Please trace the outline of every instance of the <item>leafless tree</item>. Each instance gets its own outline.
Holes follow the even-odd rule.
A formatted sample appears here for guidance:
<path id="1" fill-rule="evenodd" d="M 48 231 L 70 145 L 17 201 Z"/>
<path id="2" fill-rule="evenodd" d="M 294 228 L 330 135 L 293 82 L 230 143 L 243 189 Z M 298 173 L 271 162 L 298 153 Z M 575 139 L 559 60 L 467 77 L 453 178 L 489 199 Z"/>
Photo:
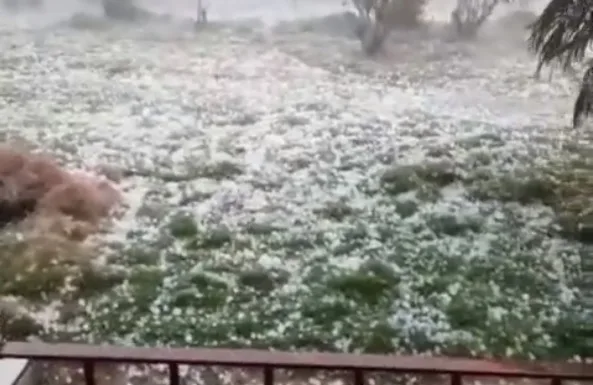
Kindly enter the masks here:
<path id="1" fill-rule="evenodd" d="M 359 23 L 356 27 L 356 32 L 362 43 L 363 49 L 369 56 L 379 52 L 389 34 L 393 29 L 400 28 L 413 28 L 419 26 L 423 10 L 428 0 L 352 0 L 359 17 Z"/>
<path id="2" fill-rule="evenodd" d="M 203 24 L 207 23 L 207 12 L 206 8 L 203 3 L 203 0 L 197 0 L 197 11 L 196 24 Z"/>
<path id="3" fill-rule="evenodd" d="M 479 29 L 488 19 L 492 14 L 497 6 L 501 3 L 508 3 L 512 0 L 458 0 L 456 7 L 451 14 L 451 20 L 459 37 L 466 38 L 472 38 L 476 36 Z"/>

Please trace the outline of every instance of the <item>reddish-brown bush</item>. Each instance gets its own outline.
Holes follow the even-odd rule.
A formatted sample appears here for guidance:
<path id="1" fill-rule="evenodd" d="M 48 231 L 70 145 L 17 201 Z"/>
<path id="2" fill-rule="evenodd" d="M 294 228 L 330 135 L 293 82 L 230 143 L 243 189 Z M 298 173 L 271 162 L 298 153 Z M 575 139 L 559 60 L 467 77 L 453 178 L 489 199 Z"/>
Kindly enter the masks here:
<path id="1" fill-rule="evenodd" d="M 66 215 L 77 221 L 85 221 L 93 224 L 97 224 L 104 218 L 108 217 L 111 211 L 121 200 L 119 193 L 111 183 L 81 172 L 71 173 L 69 180 L 57 184 L 46 193 L 38 202 L 38 211 L 43 212 L 45 214 L 50 213 Z"/>
<path id="2" fill-rule="evenodd" d="M 23 152 L 9 147 L 3 144 L 0 148 L 0 177 L 7 176 L 11 174 L 16 170 L 22 169 L 25 163 L 26 157 Z"/>
<path id="3" fill-rule="evenodd" d="M 80 171 L 68 172 L 49 156 L 34 154 L 21 149 L 4 146 L 0 146 L 0 224 L 4 225 L 20 221 L 27 218 L 39 219 L 43 222 L 46 229 L 54 228 L 57 222 L 61 226 L 68 221 L 84 223 L 87 230 L 91 228 L 97 229 L 101 221 L 111 215 L 112 209 L 122 203 L 122 197 L 116 186 L 112 182 L 98 176 Z M 65 222 L 61 220 L 47 220 L 53 217 L 65 217 L 70 219 Z M 78 234 L 77 238 L 86 238 Z M 53 223 L 48 228 L 47 223 Z M 83 232 L 88 235 L 89 231 Z"/>

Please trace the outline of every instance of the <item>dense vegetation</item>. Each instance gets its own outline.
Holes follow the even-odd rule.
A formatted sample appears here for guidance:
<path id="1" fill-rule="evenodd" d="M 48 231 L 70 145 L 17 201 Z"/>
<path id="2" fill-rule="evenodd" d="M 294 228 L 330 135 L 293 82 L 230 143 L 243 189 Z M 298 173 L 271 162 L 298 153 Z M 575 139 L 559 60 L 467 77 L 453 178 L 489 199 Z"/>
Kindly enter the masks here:
<path id="1" fill-rule="evenodd" d="M 133 27 L 95 23 L 91 32 L 63 26 L 43 41 L 15 34 L 14 50 L 4 47 L 2 82 L 13 105 L 3 110 L 5 141 L 21 138 L 52 152 L 66 164 L 108 158 L 122 169 L 132 207 L 123 227 L 96 243 L 65 242 L 61 239 L 29 238 L 12 228 L 1 233 L 0 290 L 4 302 L 3 335 L 13 339 L 36 335 L 48 340 L 105 341 L 146 345 L 248 346 L 342 351 L 407 352 L 559 358 L 591 355 L 591 318 L 583 272 L 592 270 L 593 218 L 590 197 L 593 184 L 589 138 L 570 139 L 559 149 L 557 133 L 541 122 L 485 117 L 478 110 L 446 108 L 423 93 L 420 106 L 412 103 L 421 91 L 430 87 L 452 89 L 460 96 L 479 87 L 496 97 L 524 101 L 526 88 L 535 95 L 539 90 L 527 83 L 523 57 L 513 52 L 508 60 L 476 64 L 467 48 L 438 42 L 412 41 L 396 75 L 352 62 L 352 42 L 315 36 L 306 31 L 265 40 L 259 30 L 207 29 L 189 39 L 169 40 L 141 34 Z M 566 96 L 551 86 L 541 92 L 550 105 Z M 331 49 L 329 62 L 314 62 Z M 377 93 L 394 103 L 377 102 Z M 188 74 L 204 82 L 188 82 Z"/>

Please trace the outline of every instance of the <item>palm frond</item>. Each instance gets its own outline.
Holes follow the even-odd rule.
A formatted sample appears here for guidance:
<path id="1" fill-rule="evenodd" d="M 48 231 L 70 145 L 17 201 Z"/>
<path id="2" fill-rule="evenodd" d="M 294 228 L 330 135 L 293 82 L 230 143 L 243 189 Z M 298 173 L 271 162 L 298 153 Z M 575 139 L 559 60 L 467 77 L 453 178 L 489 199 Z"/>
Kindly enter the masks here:
<path id="1" fill-rule="evenodd" d="M 528 39 L 529 49 L 535 53 L 543 64 L 548 64 L 555 60 L 560 60 L 566 68 L 573 62 L 582 60 L 588 46 L 593 40 L 593 0 L 551 0 L 536 21 L 529 25 L 530 35 Z"/>

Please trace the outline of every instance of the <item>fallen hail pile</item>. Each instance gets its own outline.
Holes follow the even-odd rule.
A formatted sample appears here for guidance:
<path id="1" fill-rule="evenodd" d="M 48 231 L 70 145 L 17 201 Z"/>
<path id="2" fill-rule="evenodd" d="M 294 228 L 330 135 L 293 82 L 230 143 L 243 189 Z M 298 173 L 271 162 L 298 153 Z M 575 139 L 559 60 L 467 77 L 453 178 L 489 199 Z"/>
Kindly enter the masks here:
<path id="1" fill-rule="evenodd" d="M 37 305 L 51 303 L 54 311 L 38 333 L 53 338 L 154 345 L 245 346 L 379 352 L 423 351 L 461 354 L 572 357 L 585 351 L 582 291 L 579 281 L 591 240 L 582 217 L 559 204 L 557 170 L 576 169 L 557 142 L 570 109 L 570 86 L 557 80 L 550 84 L 529 80 L 534 65 L 525 55 L 490 44 L 489 51 L 421 36 L 411 43 L 394 40 L 391 55 L 376 62 L 363 61 L 357 41 L 287 28 L 273 36 L 254 28 L 215 28 L 198 33 L 159 24 L 150 27 L 108 26 L 99 21 L 83 30 L 75 19 L 68 24 L 41 29 L 4 31 L 0 44 L 0 115 L 3 139 L 24 140 L 58 155 L 67 165 L 108 164 L 121 170 L 128 209 L 92 262 L 99 267 L 56 280 L 34 293 L 16 290 L 11 277 L 0 277 L 0 293 Z M 577 154 L 588 146 L 580 141 L 568 153 Z M 35 278 L 23 272 L 20 288 Z"/>

